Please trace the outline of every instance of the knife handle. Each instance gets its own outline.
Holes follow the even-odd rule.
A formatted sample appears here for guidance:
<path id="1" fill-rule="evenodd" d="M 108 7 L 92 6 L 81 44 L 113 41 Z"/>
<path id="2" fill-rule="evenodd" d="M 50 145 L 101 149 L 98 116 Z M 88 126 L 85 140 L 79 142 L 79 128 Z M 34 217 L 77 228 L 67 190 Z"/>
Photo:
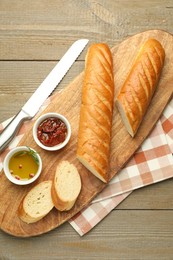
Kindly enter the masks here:
<path id="1" fill-rule="evenodd" d="M 2 152 L 11 141 L 14 137 L 18 131 L 21 126 L 22 122 L 28 119 L 31 119 L 31 117 L 22 110 L 19 111 L 19 112 L 10 122 L 4 129 L 1 133 L 0 136 L 0 152 Z"/>

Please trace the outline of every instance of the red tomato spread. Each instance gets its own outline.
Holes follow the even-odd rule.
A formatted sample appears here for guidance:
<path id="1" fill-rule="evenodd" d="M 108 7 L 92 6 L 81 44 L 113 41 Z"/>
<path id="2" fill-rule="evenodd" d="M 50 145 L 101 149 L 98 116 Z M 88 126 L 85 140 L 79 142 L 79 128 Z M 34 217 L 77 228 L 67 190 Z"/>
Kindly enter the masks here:
<path id="1" fill-rule="evenodd" d="M 62 120 L 55 117 L 50 117 L 41 122 L 37 130 L 37 136 L 40 141 L 43 145 L 51 147 L 57 145 L 61 143 L 65 140 L 67 133 L 67 128 L 65 124 Z"/>

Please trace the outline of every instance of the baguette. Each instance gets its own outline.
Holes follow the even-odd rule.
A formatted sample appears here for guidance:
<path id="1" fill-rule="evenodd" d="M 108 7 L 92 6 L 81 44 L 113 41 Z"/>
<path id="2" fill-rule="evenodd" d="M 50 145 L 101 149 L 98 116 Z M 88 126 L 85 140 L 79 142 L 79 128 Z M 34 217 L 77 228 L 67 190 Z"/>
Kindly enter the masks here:
<path id="1" fill-rule="evenodd" d="M 20 204 L 18 210 L 18 215 L 21 220 L 27 223 L 27 224 L 36 222 L 41 219 L 45 216 L 51 211 L 54 206 L 51 196 L 51 191 L 52 181 L 43 181 L 32 188 L 23 199 Z"/>
<path id="2" fill-rule="evenodd" d="M 104 182 L 108 182 L 108 172 L 109 162 L 110 144 L 111 136 L 112 118 L 113 108 L 114 92 L 113 69 L 113 64 L 111 52 L 107 44 L 101 43 L 91 45 L 86 55 L 85 68 L 84 78 L 82 92 L 82 102 L 80 112 L 79 129 L 78 136 L 77 153 L 77 157 L 82 164 L 99 179 Z"/>
<path id="3" fill-rule="evenodd" d="M 143 119 L 151 100 L 156 88 L 158 82 L 160 77 L 164 62 L 165 52 L 161 44 L 157 40 L 153 39 L 149 39 L 141 48 L 132 67 L 128 76 L 119 92 L 116 99 L 116 103 L 121 116 L 123 122 L 127 130 L 132 137 L 134 137 Z"/>
<path id="4" fill-rule="evenodd" d="M 81 179 L 76 167 L 72 164 L 71 164 L 67 161 L 62 161 L 57 167 L 53 182 L 51 193 L 52 195 L 52 199 L 55 206 L 59 211 L 66 211 L 71 209 L 75 203 L 80 192 L 81 188 Z"/>

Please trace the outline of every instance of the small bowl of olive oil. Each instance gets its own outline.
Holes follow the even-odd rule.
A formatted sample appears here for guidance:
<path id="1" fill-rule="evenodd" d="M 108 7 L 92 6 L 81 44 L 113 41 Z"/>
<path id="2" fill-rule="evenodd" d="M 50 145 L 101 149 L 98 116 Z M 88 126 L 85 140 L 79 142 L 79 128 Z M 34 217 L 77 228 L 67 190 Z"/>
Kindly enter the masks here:
<path id="1" fill-rule="evenodd" d="M 4 172 L 9 181 L 10 181 L 15 184 L 22 185 L 26 185 L 31 183 L 35 181 L 40 175 L 42 168 L 42 162 L 41 158 L 37 152 L 33 149 L 29 147 L 25 146 L 20 146 L 11 150 L 6 156 L 4 160 L 3 166 Z"/>

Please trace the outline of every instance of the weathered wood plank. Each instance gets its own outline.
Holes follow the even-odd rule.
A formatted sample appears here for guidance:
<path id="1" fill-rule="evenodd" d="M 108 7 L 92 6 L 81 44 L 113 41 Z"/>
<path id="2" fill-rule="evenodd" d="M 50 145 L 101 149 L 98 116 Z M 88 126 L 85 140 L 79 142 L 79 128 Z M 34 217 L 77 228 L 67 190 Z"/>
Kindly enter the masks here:
<path id="1" fill-rule="evenodd" d="M 17 113 L 28 99 L 52 69 L 56 64 L 58 62 L 53 61 L 30 62 L 32 61 L 0 61 L 0 119 L 0 123 Z M 84 61 L 76 61 L 67 73 L 56 89 L 55 91 L 59 91 L 66 87 L 84 68 Z"/>
<path id="2" fill-rule="evenodd" d="M 173 211 L 157 210 L 115 210 L 108 216 L 88 234 L 81 238 L 79 236 L 72 228 L 69 224 L 65 224 L 54 230 L 44 235 L 32 238 L 25 239 L 15 238 L 0 231 L 0 259 L 19 259 L 17 260 L 26 259 L 28 256 L 33 259 L 81 259 L 85 260 L 92 259 L 124 259 L 172 259 L 173 249 Z"/>
<path id="3" fill-rule="evenodd" d="M 154 210 L 163 209 L 173 210 L 172 188 L 173 186 L 173 179 L 168 179 L 170 180 L 163 181 L 159 183 L 144 187 L 144 188 L 133 191 L 133 193 L 116 208 L 121 209 L 134 209 L 143 210 L 141 209 L 149 210 L 156 209 Z"/>
<path id="4" fill-rule="evenodd" d="M 34 61 L 36 62 L 28 61 L 0 61 L 0 94 L 6 93 L 11 94 L 15 93 L 14 92 L 14 91 L 18 93 L 30 93 L 34 91 L 45 78 L 58 62 L 58 60 L 56 61 Z M 63 79 L 57 88 L 62 89 L 68 84 L 79 74 L 83 71 L 84 67 L 84 61 L 76 61 L 72 66 Z"/>
<path id="5" fill-rule="evenodd" d="M 0 1 L 0 60 L 56 60 L 58 55 L 61 57 L 67 47 L 75 40 L 82 38 L 89 38 L 91 42 L 96 41 L 106 41 L 111 47 L 118 43 L 129 36 L 150 29 L 158 29 L 167 30 L 171 33 L 173 32 L 172 7 L 172 1 L 164 1 L 160 0 L 154 1 L 109 1 L 104 1 L 100 0 L 95 2 L 90 0 L 74 1 L 47 1 L 37 1 L 37 4 L 34 0 L 27 2 L 16 1 L 15 6 L 10 0 Z"/>

